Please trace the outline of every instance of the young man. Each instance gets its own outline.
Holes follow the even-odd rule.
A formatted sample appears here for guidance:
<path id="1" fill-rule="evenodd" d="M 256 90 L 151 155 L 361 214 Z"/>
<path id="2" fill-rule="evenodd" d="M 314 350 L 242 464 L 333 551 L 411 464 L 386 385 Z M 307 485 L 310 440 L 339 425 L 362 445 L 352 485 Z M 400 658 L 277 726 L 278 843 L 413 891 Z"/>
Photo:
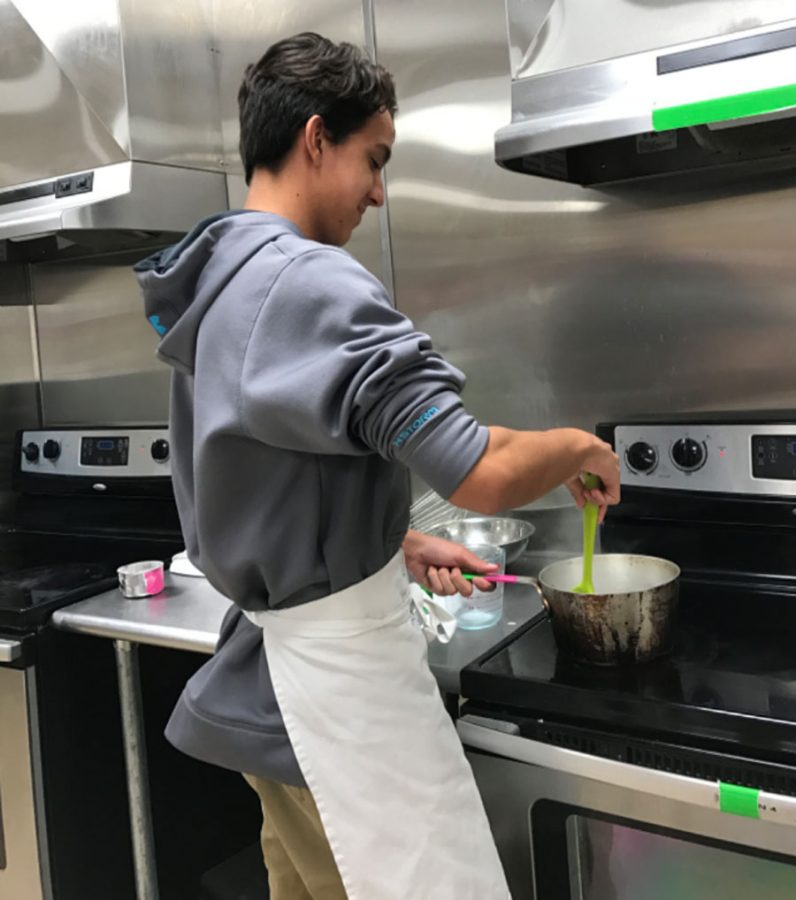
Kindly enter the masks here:
<path id="1" fill-rule="evenodd" d="M 461 568 L 486 573 L 489 567 L 462 547 L 408 531 L 409 468 L 454 504 L 488 513 L 523 504 L 565 482 L 580 506 L 589 498 L 602 506 L 619 501 L 618 461 L 608 445 L 575 428 L 529 433 L 481 426 L 464 410 L 459 397 L 465 378 L 432 349 L 431 340 L 392 306 L 382 285 L 341 249 L 369 207 L 385 202 L 381 173 L 394 145 L 395 92 L 391 76 L 350 45 L 303 33 L 274 45 L 246 74 L 239 93 L 242 155 L 249 191 L 245 209 L 202 222 L 184 241 L 137 266 L 150 320 L 162 337 L 157 354 L 173 367 L 171 417 L 173 480 L 189 557 L 236 606 L 222 629 L 217 653 L 188 684 L 166 732 L 174 744 L 195 756 L 243 772 L 260 797 L 264 812 L 263 845 L 273 900 L 344 898 L 355 900 L 505 900 L 509 894 L 473 777 L 427 665 L 425 637 L 411 619 L 407 571 L 440 594 L 472 591 Z M 600 475 L 605 489 L 588 493 L 579 479 L 584 470 Z"/>

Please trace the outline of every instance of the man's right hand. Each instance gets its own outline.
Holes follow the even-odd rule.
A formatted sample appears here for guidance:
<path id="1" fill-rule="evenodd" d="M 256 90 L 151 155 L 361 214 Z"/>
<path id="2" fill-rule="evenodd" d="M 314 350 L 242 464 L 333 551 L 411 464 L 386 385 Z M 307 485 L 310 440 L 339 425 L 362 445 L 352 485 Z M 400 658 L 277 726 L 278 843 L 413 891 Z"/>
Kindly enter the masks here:
<path id="1" fill-rule="evenodd" d="M 600 507 L 599 522 L 603 522 L 608 506 L 619 503 L 621 495 L 619 458 L 610 445 L 596 437 L 588 435 L 595 445 L 586 457 L 583 470 L 565 482 L 578 507 L 582 508 L 589 501 Z M 582 477 L 586 472 L 599 476 L 602 483 L 601 488 L 587 489 Z"/>

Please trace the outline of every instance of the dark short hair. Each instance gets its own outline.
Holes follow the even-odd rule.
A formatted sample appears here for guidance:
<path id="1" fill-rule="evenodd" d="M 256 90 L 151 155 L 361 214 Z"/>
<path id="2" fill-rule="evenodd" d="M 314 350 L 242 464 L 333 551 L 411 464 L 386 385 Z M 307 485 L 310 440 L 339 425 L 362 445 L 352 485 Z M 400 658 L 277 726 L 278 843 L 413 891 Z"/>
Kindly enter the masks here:
<path id="1" fill-rule="evenodd" d="M 248 185 L 255 168 L 263 167 L 277 173 L 293 145 L 297 134 L 312 115 L 320 115 L 332 142 L 340 143 L 364 125 L 373 114 L 386 110 L 393 116 L 397 109 L 394 83 L 391 75 L 381 66 L 372 62 L 362 50 L 346 42 L 336 44 L 316 33 L 305 32 L 273 44 L 258 62 L 247 67 L 238 95 L 240 118 L 240 153 Z"/>

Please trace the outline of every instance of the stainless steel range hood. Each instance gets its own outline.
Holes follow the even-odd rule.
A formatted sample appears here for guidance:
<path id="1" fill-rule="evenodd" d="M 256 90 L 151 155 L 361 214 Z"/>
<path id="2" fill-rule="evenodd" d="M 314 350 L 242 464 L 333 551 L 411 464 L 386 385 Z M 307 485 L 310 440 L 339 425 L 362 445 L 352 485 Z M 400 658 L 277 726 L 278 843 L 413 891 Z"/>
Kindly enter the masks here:
<path id="1" fill-rule="evenodd" d="M 512 122 L 495 133 L 496 162 L 513 171 L 588 185 L 686 173 L 699 173 L 796 167 L 796 4 L 790 0 L 759 0 L 755 4 L 733 2 L 640 3 L 628 0 L 506 0 L 512 73 Z"/>
<path id="2" fill-rule="evenodd" d="M 83 0 L 58 4 L 30 0 L 0 0 L 0 26 L 4 47 L 0 60 L 0 240 L 22 241 L 55 232 L 61 242 L 112 249 L 134 245 L 137 236 L 150 243 L 154 234 L 186 232 L 203 216 L 226 208 L 226 180 L 223 172 L 217 53 L 211 38 L 209 4 L 192 0 Z"/>

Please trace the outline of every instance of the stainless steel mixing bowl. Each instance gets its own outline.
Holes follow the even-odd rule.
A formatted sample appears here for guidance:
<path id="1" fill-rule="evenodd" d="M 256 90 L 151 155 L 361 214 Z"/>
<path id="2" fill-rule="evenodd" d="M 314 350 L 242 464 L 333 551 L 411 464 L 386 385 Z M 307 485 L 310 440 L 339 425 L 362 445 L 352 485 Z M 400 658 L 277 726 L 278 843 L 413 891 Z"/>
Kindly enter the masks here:
<path id="1" fill-rule="evenodd" d="M 505 550 L 507 564 L 516 560 L 524 551 L 535 529 L 532 524 L 520 518 L 471 518 L 441 523 L 428 530 L 428 534 L 466 545 L 488 544 L 501 547 Z"/>

